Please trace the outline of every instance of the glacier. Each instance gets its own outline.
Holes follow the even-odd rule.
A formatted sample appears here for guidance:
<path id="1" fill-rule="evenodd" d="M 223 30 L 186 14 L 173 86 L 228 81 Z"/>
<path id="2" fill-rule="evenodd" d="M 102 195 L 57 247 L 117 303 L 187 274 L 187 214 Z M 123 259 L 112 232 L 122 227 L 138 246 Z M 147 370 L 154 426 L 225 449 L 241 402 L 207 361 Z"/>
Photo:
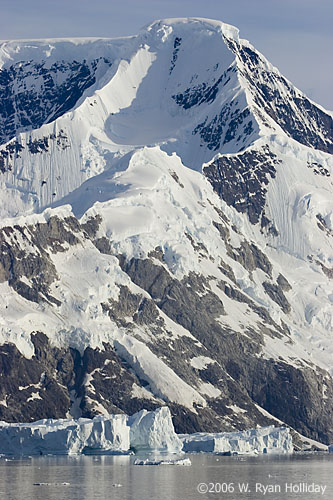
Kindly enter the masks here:
<path id="1" fill-rule="evenodd" d="M 21 456 L 33 455 L 122 454 L 137 453 L 141 455 L 154 452 L 155 455 L 201 452 L 232 454 L 265 453 L 293 453 L 292 439 L 288 429 L 270 427 L 230 433 L 197 433 L 190 435 L 176 435 L 174 428 L 169 407 L 161 407 L 154 411 L 143 410 L 129 417 L 125 414 L 120 415 L 98 416 L 91 419 L 82 418 L 78 419 L 46 419 L 30 423 L 12 423 L 0 422 L 0 454 L 4 455 Z M 149 460 L 136 460 L 135 465 L 152 465 L 171 464 L 190 465 L 190 461 L 186 459 L 175 460 L 167 459 Z"/>
<path id="2" fill-rule="evenodd" d="M 130 446 L 129 429 L 126 415 L 114 415 L 109 417 L 98 416 L 91 420 L 83 418 L 77 420 L 71 419 L 45 419 L 31 423 L 11 424 L 0 422 L 0 453 L 14 455 L 30 455 L 59 454 L 68 455 L 85 453 L 86 454 L 110 453 L 114 454 L 128 452 Z"/>
<path id="3" fill-rule="evenodd" d="M 188 452 L 211 452 L 223 454 L 244 454 L 267 453 L 275 453 L 280 454 L 293 452 L 293 444 L 289 429 L 281 427 L 268 426 L 260 429 L 253 429 L 240 432 L 222 433 L 217 433 L 213 434 L 207 433 L 198 433 L 179 436 L 183 443 L 183 451 Z"/>

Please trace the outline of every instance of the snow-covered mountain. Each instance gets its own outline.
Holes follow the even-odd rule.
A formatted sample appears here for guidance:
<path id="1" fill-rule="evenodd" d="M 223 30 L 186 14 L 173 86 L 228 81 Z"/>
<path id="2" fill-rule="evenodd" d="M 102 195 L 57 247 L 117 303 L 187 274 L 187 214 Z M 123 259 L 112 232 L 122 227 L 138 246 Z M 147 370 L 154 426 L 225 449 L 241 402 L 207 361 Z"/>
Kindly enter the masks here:
<path id="1" fill-rule="evenodd" d="M 155 22 L 133 37 L 114 39 L 37 40 L 2 42 L 0 50 L 0 180 L 1 184 L 0 273 L 0 420 L 27 421 L 48 417 L 87 416 L 112 412 L 133 413 L 142 408 L 153 409 L 165 404 L 170 407 L 177 432 L 235 430 L 282 421 L 303 435 L 326 443 L 332 441 L 333 381 L 333 326 L 332 247 L 333 225 L 333 115 L 308 99 L 229 25 L 205 19 L 174 19 Z"/>

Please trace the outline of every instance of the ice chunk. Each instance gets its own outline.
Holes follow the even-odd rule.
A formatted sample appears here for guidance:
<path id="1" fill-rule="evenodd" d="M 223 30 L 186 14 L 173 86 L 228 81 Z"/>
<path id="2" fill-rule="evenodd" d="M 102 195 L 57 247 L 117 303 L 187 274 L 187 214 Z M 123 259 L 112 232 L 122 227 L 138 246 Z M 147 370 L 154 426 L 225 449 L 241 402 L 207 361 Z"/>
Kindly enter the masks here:
<path id="1" fill-rule="evenodd" d="M 176 465 L 187 466 L 191 466 L 192 464 L 189 458 L 184 458 L 186 459 L 179 459 L 171 460 L 173 459 L 161 460 L 148 460 L 150 459 L 142 460 L 136 459 L 133 464 L 134 465 Z"/>
<path id="2" fill-rule="evenodd" d="M 90 453 L 90 452 L 95 454 L 99 451 L 103 452 L 107 451 L 114 452 L 121 452 L 129 450 L 130 446 L 129 433 L 129 428 L 127 424 L 127 415 L 109 415 L 108 417 L 102 416 L 98 416 L 93 419 L 90 424 L 90 430 L 84 423 L 83 428 L 88 430 L 85 441 L 85 445 L 82 451 L 86 454 Z"/>
<path id="3" fill-rule="evenodd" d="M 53 483 L 41 482 L 40 482 L 33 483 L 33 486 L 56 486 L 54 487 L 63 486 L 70 486 L 70 483 L 66 482 L 60 483 Z"/>
<path id="4" fill-rule="evenodd" d="M 182 449 L 182 442 L 175 433 L 170 411 L 168 407 L 162 407 L 154 411 L 142 410 L 129 418 L 128 423 L 130 427 L 130 439 L 131 447 L 137 450 L 145 450 L 149 449 L 161 451 L 178 452 Z"/>
<path id="5" fill-rule="evenodd" d="M 67 419 L 54 420 L 50 419 L 25 424 L 0 422 L 0 453 L 18 455 L 54 454 L 105 453 L 123 453 L 128 451 L 130 446 L 129 439 L 129 429 L 126 415 L 111 415 L 107 416 L 98 416 L 91 420 L 82 418 L 77 420 Z"/>
<path id="6" fill-rule="evenodd" d="M 273 426 L 237 432 L 225 433 L 200 433 L 180 435 L 183 445 L 183 451 L 188 452 L 209 452 L 231 454 L 235 453 L 239 454 L 254 453 L 292 453 L 293 449 L 292 438 L 288 429 L 283 427 L 277 428 Z"/>

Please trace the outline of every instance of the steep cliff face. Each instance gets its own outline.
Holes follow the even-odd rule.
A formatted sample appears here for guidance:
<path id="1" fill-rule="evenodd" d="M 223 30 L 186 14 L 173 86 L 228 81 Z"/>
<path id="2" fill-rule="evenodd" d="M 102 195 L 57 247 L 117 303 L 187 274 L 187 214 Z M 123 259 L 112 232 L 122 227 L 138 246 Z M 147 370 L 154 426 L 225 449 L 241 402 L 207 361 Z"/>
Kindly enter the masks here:
<path id="1" fill-rule="evenodd" d="M 142 408 L 153 409 L 165 404 L 171 408 L 177 432 L 233 430 L 282 421 L 302 434 L 327 443 L 333 439 L 330 419 L 333 411 L 332 278 L 332 114 L 319 108 L 288 82 L 231 25 L 199 19 L 157 21 L 135 37 L 113 40 L 54 40 L 31 42 L 6 42 L 1 46 L 0 179 L 2 185 L 0 243 L 0 420 L 15 421 L 116 412 L 131 414 Z"/>
<path id="2" fill-rule="evenodd" d="M 73 108 L 86 90 L 96 82 L 96 73 L 100 76 L 111 66 L 111 62 L 105 58 L 99 58 L 92 61 L 57 61 L 50 65 L 45 61 L 37 62 L 32 60 L 16 62 L 1 71 L 0 95 L 1 103 L 0 109 L 1 129 L 1 144 L 13 138 L 21 131 L 30 130 L 41 127 L 45 123 L 50 123 Z M 32 153 L 37 152 L 37 148 L 29 148 Z"/>

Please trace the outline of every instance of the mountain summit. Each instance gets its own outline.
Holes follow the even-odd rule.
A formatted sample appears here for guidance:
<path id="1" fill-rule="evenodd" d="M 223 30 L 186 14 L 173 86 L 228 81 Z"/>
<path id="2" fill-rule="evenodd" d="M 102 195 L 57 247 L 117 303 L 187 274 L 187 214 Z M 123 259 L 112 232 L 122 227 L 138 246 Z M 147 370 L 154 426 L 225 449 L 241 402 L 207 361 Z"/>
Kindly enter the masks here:
<path id="1" fill-rule="evenodd" d="M 332 278 L 333 194 L 333 115 L 310 100 L 279 73 L 249 42 L 240 38 L 237 29 L 221 22 L 203 19 L 175 19 L 156 21 L 132 37 L 113 39 L 58 39 L 2 42 L 0 49 L 0 177 L 1 184 L 0 273 L 0 420 L 17 421 L 126 412 L 169 405 L 177 432 L 234 430 L 281 422 L 296 430 L 299 441 L 307 437 L 326 443 L 333 440 L 331 417 L 333 409 Z"/>

